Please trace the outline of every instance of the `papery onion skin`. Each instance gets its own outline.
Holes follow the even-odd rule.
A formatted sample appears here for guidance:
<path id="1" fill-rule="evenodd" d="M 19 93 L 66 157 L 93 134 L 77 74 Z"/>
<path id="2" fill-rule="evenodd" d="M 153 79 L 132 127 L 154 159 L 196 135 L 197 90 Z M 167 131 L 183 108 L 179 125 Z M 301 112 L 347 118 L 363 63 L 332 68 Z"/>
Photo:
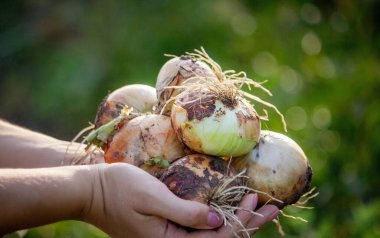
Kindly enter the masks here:
<path id="1" fill-rule="evenodd" d="M 109 141 L 104 149 L 104 158 L 107 163 L 122 162 L 132 164 L 136 166 L 141 167 L 145 170 L 149 170 L 150 166 L 145 166 L 144 163 L 153 158 L 160 157 L 170 162 L 185 155 L 184 146 L 178 139 L 171 125 L 171 122 L 169 117 L 162 115 L 151 114 L 137 117 L 129 121 L 120 127 L 109 140 Z"/>
<path id="2" fill-rule="evenodd" d="M 98 128 L 103 125 L 107 123 L 118 116 L 123 108 L 126 106 L 133 108 L 134 112 L 150 112 L 155 104 L 157 104 L 157 98 L 155 88 L 147 85 L 137 84 L 133 84 L 131 85 L 127 85 L 118 89 L 107 95 L 99 106 L 95 120 L 95 128 Z"/>
<path id="3" fill-rule="evenodd" d="M 238 170 L 247 169 L 246 174 L 249 178 L 247 182 L 250 188 L 266 193 L 273 197 L 282 201 L 283 203 L 277 202 L 273 200 L 269 202 L 281 208 L 297 202 L 301 196 L 309 190 L 312 177 L 312 170 L 306 156 L 300 146 L 294 141 L 285 135 L 275 132 L 262 130 L 260 140 L 256 147 L 251 152 L 245 156 L 232 161 L 233 166 Z M 263 205 L 269 201 L 268 195 L 259 194 L 259 204 Z"/>
<path id="4" fill-rule="evenodd" d="M 173 127 L 181 141 L 196 152 L 215 156 L 241 156 L 251 151 L 258 141 L 260 134 L 260 119 L 253 107 L 244 99 L 237 96 L 233 98 L 222 98 L 214 92 L 210 91 L 202 91 L 196 90 L 188 90 L 182 93 L 177 97 L 173 106 L 171 116 Z"/>
<path id="5" fill-rule="evenodd" d="M 224 179 L 231 176 L 235 176 L 236 172 L 232 167 L 229 167 L 228 162 L 216 157 L 208 156 L 201 154 L 192 154 L 179 159 L 172 163 L 170 167 L 164 172 L 160 179 L 176 196 L 188 200 L 200 202 L 208 205 L 216 188 L 222 184 Z M 231 183 L 230 186 L 236 186 L 241 184 L 240 179 L 237 179 Z"/>
<path id="6" fill-rule="evenodd" d="M 190 79 L 191 83 L 199 82 L 200 79 L 206 80 L 206 78 L 213 79 L 217 79 L 215 74 L 207 64 L 201 61 L 195 60 L 194 58 L 187 56 L 182 56 L 173 58 L 166 62 L 162 67 L 158 75 L 156 83 L 156 87 L 158 102 L 157 108 L 156 109 L 159 113 L 163 107 L 170 98 L 174 97 L 184 90 L 183 89 L 177 88 L 165 88 L 171 86 L 179 86 L 183 84 L 186 80 Z"/>

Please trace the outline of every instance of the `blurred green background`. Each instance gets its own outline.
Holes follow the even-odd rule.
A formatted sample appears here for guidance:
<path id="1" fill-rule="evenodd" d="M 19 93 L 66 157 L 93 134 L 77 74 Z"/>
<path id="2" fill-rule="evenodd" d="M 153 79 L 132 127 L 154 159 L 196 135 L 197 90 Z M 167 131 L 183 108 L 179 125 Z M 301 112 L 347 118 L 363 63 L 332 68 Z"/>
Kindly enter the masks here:
<path id="1" fill-rule="evenodd" d="M 12 1 L 2 0 L 0 6 L 0 117 L 20 125 L 63 139 L 71 139 L 94 118 L 98 104 L 108 92 L 126 84 L 141 83 L 154 86 L 159 69 L 167 59 L 163 54 L 168 53 L 178 55 L 202 46 L 225 69 L 244 70 L 252 78 L 258 81 L 269 80 L 265 85 L 275 95 L 270 98 L 258 91 L 257 95 L 275 104 L 285 115 L 289 129 L 288 135 L 296 140 L 305 151 L 314 170 L 313 184 L 321 194 L 309 203 L 316 208 L 312 210 L 287 209 L 287 213 L 301 216 L 307 219 L 307 223 L 280 218 L 288 237 L 380 237 L 380 231 L 380 159 L 380 2 L 372 0 L 298 1 L 260 1 L 236 0 L 204 1 L 200 0 L 184 1 L 155 0 L 127 1 L 73 0 L 59 1 L 37 0 Z M 23 237 L 106 237 L 95 228 L 79 222 L 68 221 L 29 230 Z M 263 123 L 263 128 L 281 132 L 281 124 L 277 115 L 271 111 L 269 122 Z M 274 224 L 267 224 L 256 237 L 280 237 Z M 14 234 L 8 237 L 18 237 Z"/>

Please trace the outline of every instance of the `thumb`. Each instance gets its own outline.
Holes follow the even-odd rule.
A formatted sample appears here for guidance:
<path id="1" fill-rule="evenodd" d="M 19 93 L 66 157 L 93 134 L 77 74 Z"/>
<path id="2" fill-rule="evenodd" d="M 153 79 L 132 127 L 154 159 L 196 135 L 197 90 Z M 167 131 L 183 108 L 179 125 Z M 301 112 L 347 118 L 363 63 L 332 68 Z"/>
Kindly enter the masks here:
<path id="1" fill-rule="evenodd" d="M 164 185 L 160 189 L 159 193 L 154 194 L 159 194 L 155 197 L 153 202 L 149 204 L 149 208 L 146 206 L 144 210 L 148 213 L 152 215 L 159 216 L 184 226 L 199 229 L 213 229 L 222 225 L 223 221 L 221 217 L 207 205 L 198 202 L 186 200 L 180 198 L 176 196 Z M 148 208 L 151 211 L 147 211 Z"/>

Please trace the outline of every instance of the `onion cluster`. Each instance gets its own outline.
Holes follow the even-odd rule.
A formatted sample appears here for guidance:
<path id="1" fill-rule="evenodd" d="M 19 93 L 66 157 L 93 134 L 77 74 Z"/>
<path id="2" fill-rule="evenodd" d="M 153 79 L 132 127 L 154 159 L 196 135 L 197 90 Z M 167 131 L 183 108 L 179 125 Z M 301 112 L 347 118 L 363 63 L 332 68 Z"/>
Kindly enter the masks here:
<path id="1" fill-rule="evenodd" d="M 255 96 L 241 90 L 242 85 L 261 87 L 258 83 L 246 78 L 245 73 L 223 72 L 218 64 L 209 57 L 203 49 L 194 53 L 188 53 L 184 56 L 174 58 L 165 63 L 159 72 L 155 89 L 145 85 L 131 85 L 118 89 L 107 96 L 100 106 L 95 121 L 96 129 L 88 143 L 100 145 L 94 142 L 100 140 L 106 163 L 125 162 L 139 167 L 159 178 L 177 196 L 211 205 L 219 210 L 227 223 L 234 214 L 237 204 L 245 193 L 252 191 L 259 192 L 259 205 L 271 203 L 281 208 L 297 202 L 299 198 L 309 190 L 312 172 L 309 162 L 299 145 L 288 137 L 279 133 L 260 130 L 261 118 L 253 106 L 246 98 L 255 100 L 278 111 L 277 108 Z M 224 211 L 228 207 L 232 209 Z"/>

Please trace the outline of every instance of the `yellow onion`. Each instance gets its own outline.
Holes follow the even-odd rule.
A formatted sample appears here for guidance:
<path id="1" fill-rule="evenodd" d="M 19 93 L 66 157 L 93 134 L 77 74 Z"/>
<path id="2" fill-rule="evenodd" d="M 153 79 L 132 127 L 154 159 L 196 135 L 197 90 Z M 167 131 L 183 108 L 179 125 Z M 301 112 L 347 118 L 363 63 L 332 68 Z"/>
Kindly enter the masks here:
<path id="1" fill-rule="evenodd" d="M 248 187 L 262 192 L 268 194 L 259 194 L 259 204 L 263 205 L 268 202 L 276 205 L 281 208 L 290 204 L 296 203 L 301 196 L 309 190 L 312 174 L 312 170 L 305 154 L 298 144 L 288 137 L 282 134 L 270 131 L 261 131 L 261 137 L 259 142 L 253 150 L 243 158 L 236 159 L 232 162 L 234 167 L 238 170 L 247 169 L 246 175 L 248 176 Z M 282 203 L 270 199 L 269 195 L 282 201 Z"/>
<path id="2" fill-rule="evenodd" d="M 206 204 L 210 204 L 210 202 L 216 202 L 214 199 L 220 194 L 216 194 L 219 187 L 223 185 L 225 179 L 229 178 L 232 176 L 236 175 L 236 171 L 232 167 L 228 167 L 228 162 L 217 157 L 208 156 L 201 154 L 192 154 L 179 159 L 172 163 L 168 169 L 163 173 L 160 179 L 174 194 L 183 199 L 200 202 Z M 230 182 L 225 189 L 234 186 L 238 186 L 241 182 L 239 178 Z"/>
<path id="3" fill-rule="evenodd" d="M 260 120 L 258 115 L 251 104 L 228 87 L 223 89 L 223 85 L 216 85 L 216 89 L 201 86 L 190 88 L 178 95 L 172 107 L 171 116 L 173 127 L 177 134 L 180 140 L 192 150 L 200 153 L 217 156 L 240 156 L 246 154 L 253 149 L 259 139 L 260 133 Z"/>
<path id="4" fill-rule="evenodd" d="M 179 94 L 183 90 L 179 88 L 166 88 L 169 86 L 180 86 L 187 80 L 193 83 L 199 82 L 201 80 L 206 80 L 209 78 L 216 79 L 216 75 L 214 73 L 207 64 L 201 61 L 197 60 L 192 57 L 188 56 L 182 56 L 173 58 L 166 62 L 161 68 L 157 78 L 156 87 L 158 100 L 158 104 L 156 109 L 159 113 L 169 99 Z"/>
<path id="5" fill-rule="evenodd" d="M 181 144 L 172 128 L 170 118 L 163 115 L 150 114 L 137 117 L 124 123 L 119 123 L 118 127 L 111 138 L 108 138 L 108 142 L 104 148 L 104 158 L 107 163 L 122 162 L 128 163 L 140 167 L 149 172 L 156 172 L 155 165 L 158 165 L 163 168 L 175 159 L 185 156 L 184 146 Z M 161 163 L 166 161 L 168 163 Z"/>
<path id="6" fill-rule="evenodd" d="M 118 89 L 114 91 L 108 95 L 106 97 L 100 105 L 95 119 L 95 128 L 98 128 L 103 125 L 107 123 L 118 116 L 123 108 L 127 106 L 134 109 L 134 112 L 151 112 L 153 107 L 157 102 L 156 92 L 154 88 L 146 85 L 136 84 L 132 85 L 127 85 Z"/>

